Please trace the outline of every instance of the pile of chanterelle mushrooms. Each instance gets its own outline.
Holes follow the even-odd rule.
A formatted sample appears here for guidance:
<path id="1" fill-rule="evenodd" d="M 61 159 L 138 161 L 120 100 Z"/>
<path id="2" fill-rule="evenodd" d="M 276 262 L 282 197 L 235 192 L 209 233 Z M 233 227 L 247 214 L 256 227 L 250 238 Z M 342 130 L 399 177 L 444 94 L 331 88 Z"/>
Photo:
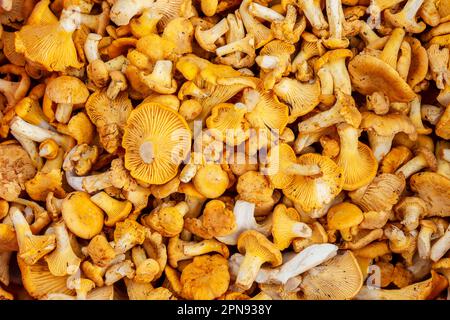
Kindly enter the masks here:
<path id="1" fill-rule="evenodd" d="M 449 299 L 450 270 L 450 82 L 449 58 L 450 40 L 450 0 L 44 0 L 1 0 L 0 112 L 0 299 Z"/>

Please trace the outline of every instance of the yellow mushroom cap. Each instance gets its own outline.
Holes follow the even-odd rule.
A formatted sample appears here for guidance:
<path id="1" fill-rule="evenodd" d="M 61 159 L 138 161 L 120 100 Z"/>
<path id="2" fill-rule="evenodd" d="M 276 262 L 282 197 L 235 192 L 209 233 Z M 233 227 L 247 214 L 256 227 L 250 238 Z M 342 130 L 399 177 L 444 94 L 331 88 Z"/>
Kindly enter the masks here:
<path id="1" fill-rule="evenodd" d="M 210 256 L 206 255 L 195 257 L 192 262 L 183 269 L 180 280 L 182 287 L 181 295 L 186 299 L 203 300 L 212 300 L 224 294 L 228 288 L 230 280 L 230 275 L 228 269 L 228 261 L 218 254 Z"/>
<path id="2" fill-rule="evenodd" d="M 86 102 L 89 96 L 89 91 L 81 80 L 77 78 L 70 76 L 62 76 L 50 80 L 47 86 L 45 92 L 48 96 L 53 102 L 58 103 L 80 104 Z"/>
<path id="3" fill-rule="evenodd" d="M 342 169 L 336 165 L 336 163 L 329 158 L 319 154 L 309 153 L 301 156 L 297 159 L 297 163 L 307 165 L 319 165 L 321 172 L 321 174 L 313 176 L 303 176 L 297 175 L 293 181 L 288 186 L 283 189 L 283 193 L 290 199 L 298 203 L 304 212 L 309 212 L 315 209 L 320 209 L 326 204 L 330 203 L 341 191 L 344 183 Z"/>
<path id="4" fill-rule="evenodd" d="M 101 232 L 103 226 L 104 214 L 102 210 L 91 201 L 88 193 L 82 192 L 72 192 L 63 200 L 62 207 L 62 215 L 69 230 L 77 236 L 84 239 L 90 239 Z"/>
<path id="5" fill-rule="evenodd" d="M 191 132 L 185 120 L 176 112 L 168 108 L 156 103 L 145 103 L 134 109 L 128 119 L 123 138 L 122 145 L 125 150 L 125 166 L 133 177 L 147 183 L 154 184 L 163 184 L 173 178 L 177 173 L 179 164 L 185 159 L 190 149 L 191 143 Z"/>
<path id="6" fill-rule="evenodd" d="M 300 286 L 306 299 L 311 300 L 338 300 L 351 299 L 358 293 L 362 286 L 363 282 L 362 272 L 357 261 L 352 252 L 347 250 L 342 254 L 338 255 L 319 266 L 313 268 L 306 273 Z"/>
<path id="7" fill-rule="evenodd" d="M 216 198 L 220 196 L 224 193 L 227 188 L 229 184 L 229 179 L 227 173 L 222 169 L 220 165 L 216 164 L 207 164 L 199 169 L 194 177 L 193 182 L 196 189 L 204 196 L 208 198 Z"/>
<path id="8" fill-rule="evenodd" d="M 366 54 L 360 54 L 351 60 L 348 66 L 348 70 L 351 77 L 352 83 L 356 90 L 362 94 L 369 95 L 373 94 L 375 92 L 382 92 L 389 97 L 390 102 L 408 102 L 414 99 L 416 95 L 409 85 L 402 79 L 396 70 L 380 59 Z"/>
<path id="9" fill-rule="evenodd" d="M 364 217 L 361 210 L 355 205 L 351 203 L 347 202 L 343 202 L 333 206 L 329 209 L 327 217 L 328 227 L 334 230 L 340 230 L 349 228 L 357 225 L 363 221 Z"/>
<path id="10" fill-rule="evenodd" d="M 46 262 L 42 260 L 33 265 L 29 265 L 24 262 L 24 260 L 18 257 L 17 259 L 18 265 L 20 269 L 23 286 L 32 297 L 36 299 L 43 298 L 45 295 L 53 293 L 71 294 L 75 291 L 68 289 L 66 285 L 68 277 L 64 276 L 61 277 L 52 275 L 49 270 Z"/>
<path id="11" fill-rule="evenodd" d="M 27 25 L 23 27 L 16 34 L 15 45 L 17 51 L 24 54 L 26 58 L 44 67 L 49 71 L 58 71 L 62 72 L 71 67 L 77 69 L 83 66 L 78 60 L 75 46 L 72 37 L 72 32 L 68 32 L 58 23 L 44 25 Z"/>
<path id="12" fill-rule="evenodd" d="M 300 222 L 300 216 L 298 212 L 293 208 L 287 208 L 284 204 L 280 204 L 275 207 L 272 219 L 273 219 L 272 232 L 274 242 L 278 249 L 283 250 L 289 247 L 292 241 L 296 238 L 308 238 L 312 235 L 312 231 L 310 227 L 304 223 Z"/>

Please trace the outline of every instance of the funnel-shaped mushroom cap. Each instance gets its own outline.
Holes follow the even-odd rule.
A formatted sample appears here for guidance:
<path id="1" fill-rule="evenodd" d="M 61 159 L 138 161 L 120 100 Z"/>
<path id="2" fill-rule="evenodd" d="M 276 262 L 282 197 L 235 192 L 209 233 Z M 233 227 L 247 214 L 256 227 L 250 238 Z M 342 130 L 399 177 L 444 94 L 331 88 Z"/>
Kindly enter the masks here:
<path id="1" fill-rule="evenodd" d="M 15 45 L 18 52 L 24 54 L 26 58 L 42 66 L 49 71 L 58 71 L 62 72 L 71 67 L 77 69 L 83 66 L 78 60 L 76 49 L 72 37 L 73 31 L 66 31 L 60 22 L 46 25 L 27 25 L 23 27 L 16 34 Z"/>
<path id="2" fill-rule="evenodd" d="M 410 185 L 412 190 L 418 193 L 419 197 L 426 202 L 428 211 L 428 216 L 440 216 L 445 217 L 450 215 L 450 180 L 440 174 L 431 172 L 421 172 L 412 176 L 410 180 Z"/>
<path id="3" fill-rule="evenodd" d="M 310 227 L 306 224 L 300 221 L 300 216 L 298 212 L 293 208 L 287 208 L 284 204 L 280 204 L 275 207 L 273 214 L 273 219 L 272 232 L 274 243 L 281 251 L 289 247 L 292 241 L 296 238 L 308 238 L 312 236 L 312 231 Z"/>
<path id="4" fill-rule="evenodd" d="M 343 169 L 343 175 L 345 180 L 343 188 L 345 190 L 351 191 L 361 187 L 371 182 L 377 174 L 378 163 L 372 151 L 369 147 L 358 140 L 358 130 L 351 126 L 345 123 L 338 125 L 338 132 L 340 137 L 341 147 L 339 155 L 335 160 L 338 165 Z"/>
<path id="5" fill-rule="evenodd" d="M 329 158 L 318 154 L 309 153 L 301 156 L 297 159 L 297 163 L 304 165 L 318 165 L 320 169 L 321 173 L 317 175 L 309 176 L 305 176 L 297 175 L 293 181 L 288 186 L 283 189 L 283 193 L 290 199 L 300 205 L 303 211 L 308 212 L 315 209 L 319 209 L 330 202 L 341 192 L 344 181 L 342 169 L 337 166 L 336 163 Z"/>
<path id="6" fill-rule="evenodd" d="M 408 102 L 414 99 L 416 95 L 409 85 L 401 78 L 397 71 L 381 60 L 373 56 L 361 54 L 351 60 L 348 66 L 348 68 L 354 88 L 363 95 L 370 95 L 376 92 L 382 92 L 389 97 L 390 102 Z"/>
<path id="7" fill-rule="evenodd" d="M 432 278 L 405 287 L 400 289 L 385 289 L 373 288 L 366 286 L 363 287 L 356 297 L 356 299 L 361 300 L 424 300 L 428 298 L 433 291 L 437 284 L 443 277 L 438 275 L 436 272 L 432 271 Z"/>
<path id="8" fill-rule="evenodd" d="M 127 122 L 123 139 L 122 144 L 125 150 L 125 166 L 130 172 L 132 177 L 151 184 L 163 184 L 170 180 L 176 175 L 179 165 L 185 158 L 190 149 L 191 143 L 191 132 L 185 120 L 176 112 L 168 108 L 157 103 L 143 103 L 133 110 Z"/>
<path id="9" fill-rule="evenodd" d="M 346 251 L 344 254 L 338 255 L 321 265 L 309 270 L 300 286 L 306 299 L 311 300 L 335 300 L 352 299 L 358 293 L 362 286 L 363 282 L 363 277 L 358 262 L 351 251 Z"/>
<path id="10" fill-rule="evenodd" d="M 66 285 L 68 277 L 64 276 L 61 277 L 52 275 L 45 261 L 41 260 L 33 265 L 29 265 L 24 262 L 24 260 L 18 257 L 17 260 L 21 275 L 23 285 L 27 292 L 35 299 L 39 299 L 48 294 L 54 293 L 69 294 L 73 294 L 73 290 L 68 289 Z"/>

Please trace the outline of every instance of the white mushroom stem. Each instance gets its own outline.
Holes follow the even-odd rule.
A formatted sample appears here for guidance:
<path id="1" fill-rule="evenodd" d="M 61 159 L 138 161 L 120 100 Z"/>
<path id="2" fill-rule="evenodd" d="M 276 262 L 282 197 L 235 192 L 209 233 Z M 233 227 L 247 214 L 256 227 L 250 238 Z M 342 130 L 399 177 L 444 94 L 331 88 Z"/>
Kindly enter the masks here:
<path id="1" fill-rule="evenodd" d="M 344 38 L 343 31 L 343 24 L 345 20 L 343 11 L 342 6 L 341 0 L 326 0 L 326 10 L 328 19 L 329 27 L 329 39 L 341 40 Z"/>
<path id="2" fill-rule="evenodd" d="M 345 121 L 343 117 L 340 113 L 340 110 L 342 106 L 338 99 L 333 107 L 325 111 L 319 113 L 299 123 L 298 126 L 299 132 L 309 133 L 318 131 L 324 128 L 326 128 L 341 122 Z"/>
<path id="3" fill-rule="evenodd" d="M 196 173 L 198 168 L 196 164 L 190 163 L 189 163 L 181 170 L 180 177 L 180 181 L 184 183 L 187 183 L 192 180 Z"/>
<path id="4" fill-rule="evenodd" d="M 315 0 L 301 0 L 297 1 L 297 3 L 302 10 L 304 14 L 313 27 L 313 28 L 318 30 L 322 30 L 327 29 L 328 25 L 322 12 L 322 10 L 320 6 L 320 2 L 319 2 Z"/>
<path id="5" fill-rule="evenodd" d="M 401 173 L 404 175 L 405 179 L 409 178 L 410 176 L 428 166 L 428 163 L 425 157 L 425 156 L 420 153 L 418 155 L 413 158 L 401 167 L 395 172 L 396 174 Z"/>
<path id="6" fill-rule="evenodd" d="M 74 144 L 74 139 L 69 136 L 64 135 L 51 131 L 42 128 L 38 126 L 33 125 L 25 121 L 16 115 L 11 121 L 10 129 L 13 134 L 17 134 L 36 142 L 42 142 L 48 139 L 53 139 L 55 142 L 66 150 L 70 149 Z"/>
<path id="7" fill-rule="evenodd" d="M 272 9 L 254 2 L 252 2 L 249 6 L 248 8 L 250 13 L 255 17 L 263 19 L 270 22 L 277 21 L 281 21 L 285 19 L 285 17 L 274 10 Z"/>
<path id="8" fill-rule="evenodd" d="M 80 177 L 75 175 L 70 171 L 66 171 L 66 178 L 67 182 L 74 190 L 87 192 L 88 193 L 93 193 L 100 190 L 113 186 L 111 179 L 111 174 L 109 171 L 95 175 L 85 176 Z"/>
<path id="9" fill-rule="evenodd" d="M 430 257 L 432 261 L 436 262 L 442 258 L 447 252 L 450 248 L 450 226 L 449 226 L 443 236 L 436 241 L 431 248 L 431 252 Z"/>
<path id="10" fill-rule="evenodd" d="M 261 267 L 265 262 L 258 256 L 247 253 L 245 256 L 239 269 L 236 281 L 236 285 L 245 290 L 249 289 L 255 280 Z"/>
<path id="11" fill-rule="evenodd" d="M 422 122 L 421 109 L 421 101 L 420 96 L 416 96 L 409 104 L 410 108 L 409 117 L 411 121 L 415 127 L 418 133 L 422 133 L 427 134 L 427 130 L 431 132 L 431 129 L 426 128 L 423 124 Z"/>
<path id="12" fill-rule="evenodd" d="M 29 155 L 32 162 L 35 167 L 40 171 L 43 165 L 43 161 L 39 154 L 38 148 L 36 144 L 30 139 L 21 135 L 16 132 L 10 132 L 13 136 L 22 146 Z"/>
<path id="13" fill-rule="evenodd" d="M 259 56 L 255 59 L 260 68 L 270 70 L 276 69 L 280 64 L 280 60 L 278 57 L 269 55 L 263 55 Z"/>
<path id="14" fill-rule="evenodd" d="M 254 216 L 255 204 L 241 200 L 237 200 L 233 212 L 235 216 L 236 220 L 236 227 L 234 231 L 229 235 L 220 237 L 216 237 L 216 239 L 228 245 L 236 245 L 239 235 L 243 232 L 247 230 L 255 230 L 267 236 L 271 233 L 271 221 L 266 221 L 268 222 L 262 225 L 257 223 Z"/>
<path id="15" fill-rule="evenodd" d="M 295 277 L 307 271 L 312 268 L 317 266 L 334 257 L 337 253 L 338 247 L 335 245 L 326 243 L 328 244 L 315 244 L 308 247 L 303 250 L 299 253 L 294 255 L 291 259 L 284 263 L 280 268 L 278 273 L 275 278 L 280 282 L 284 284 L 291 278 Z"/>
<path id="16" fill-rule="evenodd" d="M 371 130 L 370 131 L 369 129 L 368 134 L 369 143 L 374 155 L 378 162 L 391 150 L 392 142 L 394 137 L 393 135 L 389 136 L 382 136 Z"/>
<path id="17" fill-rule="evenodd" d="M 62 28 L 67 32 L 74 32 L 81 24 L 81 20 L 80 13 L 76 11 L 72 10 L 67 10 L 63 9 L 61 14 L 60 17 L 59 23 Z"/>
<path id="18" fill-rule="evenodd" d="M 124 55 L 120 55 L 120 56 L 114 58 L 106 62 L 105 63 L 106 69 L 109 71 L 107 72 L 115 71 L 119 71 L 123 72 L 127 64 L 127 59 Z"/>
<path id="19" fill-rule="evenodd" d="M 66 124 L 67 123 L 68 123 L 71 117 L 72 112 L 73 108 L 73 104 L 67 103 L 60 103 L 58 104 L 57 105 L 55 115 L 55 119 L 60 123 Z"/>
<path id="20" fill-rule="evenodd" d="M 117 25 L 120 26 L 127 25 L 134 16 L 142 13 L 146 9 L 153 7 L 154 0 L 116 0 L 111 8 L 110 15 L 111 20 Z M 167 5 L 169 6 L 169 2 Z"/>
<path id="21" fill-rule="evenodd" d="M 89 63 L 91 63 L 96 60 L 100 60 L 101 58 L 98 48 L 99 43 L 102 38 L 103 37 L 98 34 L 94 33 L 90 33 L 88 36 L 84 45 L 84 51 L 87 59 Z"/>
<path id="22" fill-rule="evenodd" d="M 417 242 L 418 253 L 421 259 L 428 259 L 430 258 L 431 250 L 431 238 L 433 233 L 433 229 L 426 226 L 422 226 L 418 235 Z"/>
<path id="23" fill-rule="evenodd" d="M 216 49 L 216 55 L 220 57 L 233 53 L 238 52 L 242 52 L 248 54 L 246 55 L 254 56 L 255 54 L 254 41 L 254 37 L 251 35 L 247 35 L 246 37 L 229 43 Z"/>
<path id="24" fill-rule="evenodd" d="M 330 71 L 324 68 L 318 70 L 317 75 L 319 79 L 321 87 L 321 94 L 325 96 L 329 95 L 333 95 L 334 90 L 333 81 L 333 77 Z"/>
<path id="25" fill-rule="evenodd" d="M 198 26 L 195 31 L 195 36 L 198 41 L 203 43 L 207 45 L 214 45 L 215 42 L 227 32 L 228 32 L 229 28 L 226 18 L 224 18 L 214 26 L 211 28 L 207 30 L 202 30 Z M 206 50 L 209 48 L 203 48 Z"/>
<path id="26" fill-rule="evenodd" d="M 340 58 L 330 62 L 326 64 L 325 68 L 328 68 L 332 75 L 333 79 L 334 91 L 339 90 L 347 95 L 351 95 L 352 89 L 350 77 L 345 62 L 345 58 Z"/>

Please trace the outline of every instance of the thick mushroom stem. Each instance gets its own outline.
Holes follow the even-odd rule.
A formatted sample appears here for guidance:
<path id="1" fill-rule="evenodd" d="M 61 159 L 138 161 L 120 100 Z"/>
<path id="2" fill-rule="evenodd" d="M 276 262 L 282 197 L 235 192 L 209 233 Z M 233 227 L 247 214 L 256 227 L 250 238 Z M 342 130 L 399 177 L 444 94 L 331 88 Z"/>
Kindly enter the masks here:
<path id="1" fill-rule="evenodd" d="M 121 26 L 129 24 L 130 20 L 136 15 L 140 14 L 146 9 L 153 7 L 154 0 L 148 1 L 150 0 L 117 0 L 112 7 L 110 13 L 110 18 L 116 25 Z"/>
<path id="2" fill-rule="evenodd" d="M 450 248 L 450 226 L 449 226 L 443 236 L 436 241 L 433 245 L 431 249 L 431 253 L 430 256 L 431 260 L 435 262 L 441 259 L 447 252 Z"/>
<path id="3" fill-rule="evenodd" d="M 41 169 L 43 165 L 43 161 L 39 154 L 39 153 L 38 149 L 36 145 L 32 140 L 17 133 L 11 132 L 12 136 L 18 141 L 29 155 L 32 162 L 35 167 L 39 170 Z"/>
<path id="4" fill-rule="evenodd" d="M 83 191 L 91 193 L 113 186 L 111 179 L 110 172 L 105 172 L 100 174 L 88 176 L 84 176 L 80 177 L 76 176 L 71 172 L 67 170 L 66 177 L 67 183 L 75 190 L 79 191 Z"/>
<path id="5" fill-rule="evenodd" d="M 417 229 L 419 222 L 420 217 L 423 212 L 423 208 L 420 207 L 415 205 L 411 205 L 406 208 L 405 209 L 403 219 L 401 222 L 401 224 L 405 225 L 407 230 L 411 231 Z"/>
<path id="6" fill-rule="evenodd" d="M 184 255 L 191 257 L 197 256 L 212 252 L 217 252 L 222 254 L 223 256 L 223 253 L 227 254 L 228 252 L 225 245 L 215 240 L 214 240 L 208 239 L 210 240 L 204 240 L 200 242 L 192 242 L 188 243 L 183 246 L 183 251 Z"/>
<path id="7" fill-rule="evenodd" d="M 333 107 L 325 111 L 319 113 L 299 123 L 298 126 L 299 132 L 304 133 L 308 133 L 315 132 L 339 123 L 342 122 L 346 122 L 340 111 L 344 107 L 340 101 L 336 101 Z"/>
<path id="8" fill-rule="evenodd" d="M 368 130 L 368 137 L 371 149 L 372 149 L 374 155 L 378 162 L 382 160 L 387 153 L 391 150 L 392 143 L 394 136 L 394 135 L 387 136 L 383 136 L 379 135 L 375 132 L 370 130 L 369 132 Z"/>
<path id="9" fill-rule="evenodd" d="M 220 62 L 231 65 L 235 67 L 248 67 L 252 65 L 254 61 L 256 55 L 255 50 L 255 43 L 253 35 L 248 35 L 243 38 L 229 43 L 216 49 L 216 54 Z M 244 58 L 241 57 L 242 53 L 248 55 Z"/>
<path id="10" fill-rule="evenodd" d="M 11 121 L 11 133 L 18 134 L 33 141 L 42 142 L 48 139 L 52 139 L 65 150 L 69 150 L 75 145 L 75 141 L 72 137 L 65 135 L 59 134 L 55 132 L 47 130 L 37 126 L 30 124 L 19 117 L 15 116 Z"/>
<path id="11" fill-rule="evenodd" d="M 273 22 L 274 21 L 280 21 L 284 20 L 284 16 L 272 9 L 253 2 L 253 3 L 250 4 L 248 8 L 250 13 L 255 17 L 263 19 L 267 21 Z"/>
<path id="12" fill-rule="evenodd" d="M 403 27 L 406 31 L 414 33 L 419 33 L 423 31 L 426 27 L 425 23 L 416 21 L 416 16 L 424 1 L 425 0 L 409 0 L 400 12 L 394 14 L 389 10 L 385 11 L 385 16 L 386 20 L 396 27 Z"/>
<path id="13" fill-rule="evenodd" d="M 348 95 L 351 95 L 352 91 L 350 76 L 347 69 L 345 61 L 347 59 L 343 57 L 330 62 L 325 66 L 330 72 L 332 74 L 333 80 L 334 91 L 339 90 Z"/>
<path id="14" fill-rule="evenodd" d="M 359 34 L 358 32 L 359 37 L 361 37 L 366 45 L 372 44 L 380 40 L 381 39 L 378 35 L 373 29 L 371 25 L 365 22 L 360 20 L 359 25 Z"/>
<path id="15" fill-rule="evenodd" d="M 382 60 L 392 67 L 392 68 L 397 69 L 398 52 L 399 52 L 401 46 L 406 33 L 402 28 L 395 28 L 392 32 L 381 53 L 379 57 Z"/>
<path id="16" fill-rule="evenodd" d="M 96 60 L 100 60 L 101 58 L 98 48 L 99 43 L 102 38 L 99 34 L 94 33 L 90 33 L 88 36 L 84 45 L 84 50 L 86 57 L 86 58 L 90 64 L 91 63 Z"/>
<path id="17" fill-rule="evenodd" d="M 423 123 L 422 121 L 421 112 L 421 101 L 420 96 L 416 96 L 409 104 L 410 108 L 409 117 L 414 126 L 415 127 L 418 134 L 424 134 L 426 135 L 431 133 L 432 129 L 430 128 L 426 128 Z"/>
<path id="18" fill-rule="evenodd" d="M 168 60 L 158 60 L 155 64 L 152 73 L 148 75 L 140 74 L 140 77 L 145 84 L 150 88 L 155 91 L 162 94 L 171 94 L 175 92 L 177 87 L 177 83 L 172 77 L 172 71 L 173 65 L 172 61 Z"/>
<path id="19" fill-rule="evenodd" d="M 340 0 L 326 0 L 326 10 L 328 18 L 329 28 L 329 39 L 324 40 L 324 44 L 331 49 L 344 48 L 349 45 L 349 41 L 344 35 L 343 25 L 345 21 L 344 12 L 343 14 L 342 4 Z"/>
<path id="20" fill-rule="evenodd" d="M 302 10 L 304 14 L 313 27 L 315 29 L 319 30 L 323 30 L 327 28 L 328 27 L 328 23 L 326 21 L 321 9 L 320 5 L 320 1 L 314 0 L 299 0 L 297 3 Z"/>
<path id="21" fill-rule="evenodd" d="M 238 275 L 236 281 L 236 285 L 245 290 L 249 289 L 255 280 L 261 267 L 265 262 L 260 257 L 247 253 L 244 258 L 241 265 L 240 264 Z"/>
<path id="22" fill-rule="evenodd" d="M 195 37 L 200 46 L 204 49 L 208 51 L 213 51 L 216 49 L 215 42 L 227 32 L 228 32 L 229 28 L 227 20 L 224 18 L 214 26 L 207 30 L 202 30 L 201 26 L 197 26 L 195 30 Z"/>
<path id="23" fill-rule="evenodd" d="M 404 175 L 405 179 L 409 178 L 410 176 L 419 171 L 429 166 L 427 159 L 422 153 L 419 153 L 419 154 L 405 164 L 401 167 L 395 172 L 396 174 L 401 173 Z"/>
<path id="24" fill-rule="evenodd" d="M 64 124 L 68 123 L 71 117 L 72 112 L 73 108 L 73 104 L 67 103 L 59 103 L 57 106 L 55 114 L 55 118 L 59 123 L 63 123 Z"/>
<path id="25" fill-rule="evenodd" d="M 321 100 L 322 102 L 329 99 L 326 98 L 333 97 L 334 99 L 334 93 L 333 95 L 334 90 L 333 77 L 330 71 L 325 68 L 321 68 L 323 69 L 318 70 L 317 75 L 319 79 L 320 83 L 321 93 Z"/>
<path id="26" fill-rule="evenodd" d="M 418 253 L 421 259 L 428 259 L 430 258 L 431 250 L 431 238 L 433 233 L 433 229 L 429 227 L 425 226 L 422 226 L 420 232 L 419 232 L 417 241 Z"/>
<path id="27" fill-rule="evenodd" d="M 408 239 L 403 231 L 397 227 L 393 226 L 390 228 L 386 228 L 384 232 L 385 236 L 389 239 L 390 243 L 395 244 L 396 247 L 402 247 L 407 244 Z"/>
<path id="28" fill-rule="evenodd" d="M 368 19 L 368 26 L 371 28 L 377 27 L 378 28 L 381 24 L 381 12 L 386 9 L 390 8 L 398 3 L 402 2 L 402 0 L 395 0 L 385 1 L 375 0 L 371 0 L 370 3 L 369 7 L 367 8 L 367 12 L 370 16 Z"/>

